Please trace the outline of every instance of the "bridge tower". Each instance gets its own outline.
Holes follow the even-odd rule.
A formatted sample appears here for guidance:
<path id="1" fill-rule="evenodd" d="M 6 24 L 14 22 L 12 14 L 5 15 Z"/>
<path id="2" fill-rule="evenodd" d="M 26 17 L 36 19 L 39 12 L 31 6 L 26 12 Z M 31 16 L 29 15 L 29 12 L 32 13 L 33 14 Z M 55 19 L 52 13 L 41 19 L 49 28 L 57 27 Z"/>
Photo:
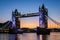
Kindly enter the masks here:
<path id="1" fill-rule="evenodd" d="M 20 26 L 20 12 L 19 14 L 17 9 L 16 8 L 14 12 L 12 12 L 12 28 L 18 28 L 19 30 Z"/>
<path id="2" fill-rule="evenodd" d="M 20 14 L 16 8 L 14 12 L 12 12 L 12 25 L 11 29 L 13 30 L 10 30 L 14 33 L 17 33 L 17 30 L 20 29 Z"/>
<path id="3" fill-rule="evenodd" d="M 48 16 L 48 11 L 46 7 L 45 9 L 44 3 L 41 8 L 39 6 L 39 27 L 42 28 L 47 28 L 48 26 L 48 21 L 47 23 L 48 18 L 45 16 Z"/>
<path id="4" fill-rule="evenodd" d="M 37 30 L 38 37 L 41 33 L 42 35 L 42 40 L 47 40 L 47 35 L 49 32 L 48 33 L 46 29 L 48 26 L 48 20 L 47 15 L 48 17 L 48 10 L 45 8 L 44 3 L 41 8 L 39 6 L 39 26 Z"/>

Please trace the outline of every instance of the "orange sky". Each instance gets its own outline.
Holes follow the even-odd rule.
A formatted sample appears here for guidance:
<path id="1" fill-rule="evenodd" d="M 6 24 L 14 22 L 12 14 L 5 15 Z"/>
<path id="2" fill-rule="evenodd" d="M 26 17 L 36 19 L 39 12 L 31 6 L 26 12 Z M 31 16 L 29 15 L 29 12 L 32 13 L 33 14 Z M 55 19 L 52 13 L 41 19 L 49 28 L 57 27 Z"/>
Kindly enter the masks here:
<path id="1" fill-rule="evenodd" d="M 21 28 L 37 28 L 35 27 L 39 26 L 39 21 L 38 20 L 40 19 L 35 19 L 36 18 L 38 17 L 32 17 L 30 18 L 26 18 L 21 20 Z M 30 21 L 30 19 L 31 19 L 31 20 Z M 34 19 L 33 19 L 33 18 L 34 18 Z"/>
<path id="2" fill-rule="evenodd" d="M 36 28 L 38 24 L 32 24 L 24 25 L 26 24 L 22 25 L 21 24 L 21 28 Z M 49 24 L 48 27 L 49 28 L 60 28 L 60 26 L 58 26 L 53 24 L 47 23 Z"/>
<path id="3" fill-rule="evenodd" d="M 48 23 L 48 28 L 60 28 L 60 26 L 56 24 L 49 20 Z M 58 22 L 60 20 L 55 20 Z"/>
<path id="4" fill-rule="evenodd" d="M 21 28 L 37 28 L 35 27 L 39 26 L 39 21 L 34 20 L 36 21 L 32 20 L 29 20 L 31 21 L 23 21 L 21 24 Z M 60 26 L 58 25 L 57 25 L 51 21 L 48 21 L 48 28 L 60 28 Z"/>

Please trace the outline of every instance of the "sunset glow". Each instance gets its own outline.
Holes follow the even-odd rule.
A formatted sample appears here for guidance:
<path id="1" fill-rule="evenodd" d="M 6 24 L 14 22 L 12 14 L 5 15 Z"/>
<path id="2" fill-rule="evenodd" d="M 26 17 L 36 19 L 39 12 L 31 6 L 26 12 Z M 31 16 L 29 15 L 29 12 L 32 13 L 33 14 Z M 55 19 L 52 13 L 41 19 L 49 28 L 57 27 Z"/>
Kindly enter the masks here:
<path id="1" fill-rule="evenodd" d="M 39 27 L 39 17 L 29 17 L 27 18 L 22 18 L 21 20 L 21 24 L 20 28 L 37 28 L 38 25 Z M 50 20 L 48 20 L 48 28 L 60 28 L 60 26 L 56 24 Z M 27 21 L 28 19 L 29 21 Z M 32 20 L 32 19 L 33 19 L 34 20 Z M 30 20 L 30 19 L 31 19 L 31 20 Z"/>
<path id="2" fill-rule="evenodd" d="M 55 0 L 43 0 L 45 1 L 39 0 L 3 0 L 5 1 L 1 0 L 0 1 L 0 23 L 3 23 L 7 21 L 12 21 L 12 10 L 13 12 L 16 8 L 18 11 L 18 12 L 22 14 L 33 13 L 39 12 L 39 5 L 41 7 L 44 2 L 45 7 L 48 9 L 48 15 L 55 20 L 58 20 L 59 24 L 60 22 L 60 0 L 59 1 Z M 20 20 L 21 24 L 20 28 L 37 28 L 35 27 L 39 26 L 39 17 L 29 17 L 27 18 L 21 18 Z M 60 26 L 58 26 L 54 23 L 50 21 L 48 23 L 48 28 L 60 28 Z M 53 25 L 53 26 L 52 27 L 52 25 Z"/>

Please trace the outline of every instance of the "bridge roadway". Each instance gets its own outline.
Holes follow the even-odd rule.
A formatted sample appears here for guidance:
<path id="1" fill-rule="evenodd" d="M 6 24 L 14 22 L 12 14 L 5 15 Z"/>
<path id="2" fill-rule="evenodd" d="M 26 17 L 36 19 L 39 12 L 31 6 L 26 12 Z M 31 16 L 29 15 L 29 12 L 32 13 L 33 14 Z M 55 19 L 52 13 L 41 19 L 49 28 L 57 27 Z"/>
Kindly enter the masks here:
<path id="1" fill-rule="evenodd" d="M 20 16 L 21 18 L 30 17 L 39 16 L 38 11 L 37 13 L 33 13 L 23 14 Z"/>

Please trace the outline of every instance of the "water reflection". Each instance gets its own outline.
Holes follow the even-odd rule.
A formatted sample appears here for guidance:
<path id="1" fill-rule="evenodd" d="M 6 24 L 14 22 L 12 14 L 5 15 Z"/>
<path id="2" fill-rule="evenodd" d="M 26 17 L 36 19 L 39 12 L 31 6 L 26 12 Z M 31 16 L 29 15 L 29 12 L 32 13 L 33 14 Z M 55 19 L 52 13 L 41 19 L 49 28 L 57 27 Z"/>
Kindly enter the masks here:
<path id="1" fill-rule="evenodd" d="M 18 40 L 37 40 L 37 36 L 36 33 L 24 33 L 21 35 L 22 34 L 18 34 Z"/>
<path id="2" fill-rule="evenodd" d="M 44 40 L 42 39 L 43 35 L 36 35 L 36 33 L 24 33 L 22 34 L 0 34 L 0 40 Z M 60 33 L 52 33 L 54 32 L 50 33 L 50 35 L 45 35 L 47 36 L 47 40 L 60 40 Z"/>
<path id="3" fill-rule="evenodd" d="M 22 34 L 0 34 L 0 40 L 42 40 L 41 35 L 36 35 L 36 33 L 24 33 Z"/>
<path id="4" fill-rule="evenodd" d="M 25 33 L 21 34 L 0 34 L 0 40 L 37 40 L 37 36 L 36 33 Z"/>
<path id="5" fill-rule="evenodd" d="M 40 35 L 37 35 L 37 40 L 40 40 Z"/>
<path id="6" fill-rule="evenodd" d="M 0 34 L 0 40 L 9 40 L 9 34 Z"/>
<path id="7" fill-rule="evenodd" d="M 36 33 L 25 33 L 21 34 L 0 34 L 0 40 L 37 40 L 37 36 Z"/>
<path id="8" fill-rule="evenodd" d="M 17 34 L 9 34 L 9 40 L 17 40 Z"/>

